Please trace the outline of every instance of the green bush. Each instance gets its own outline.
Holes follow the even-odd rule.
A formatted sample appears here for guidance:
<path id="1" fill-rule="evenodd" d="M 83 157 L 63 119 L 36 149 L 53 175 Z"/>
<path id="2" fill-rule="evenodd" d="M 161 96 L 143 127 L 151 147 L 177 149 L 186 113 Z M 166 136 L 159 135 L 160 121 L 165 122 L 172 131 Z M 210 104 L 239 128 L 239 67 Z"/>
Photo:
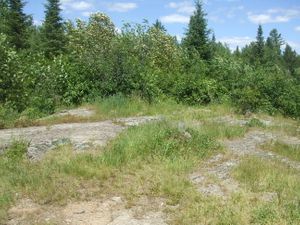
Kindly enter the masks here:
<path id="1" fill-rule="evenodd" d="M 181 76 L 177 82 L 175 88 L 175 92 L 174 94 L 177 100 L 180 101 L 184 102 L 188 104 L 207 104 L 219 101 L 220 100 L 223 93 L 222 89 L 217 83 L 215 80 L 206 78 L 202 78 L 194 74 L 188 74 L 190 75 Z"/>

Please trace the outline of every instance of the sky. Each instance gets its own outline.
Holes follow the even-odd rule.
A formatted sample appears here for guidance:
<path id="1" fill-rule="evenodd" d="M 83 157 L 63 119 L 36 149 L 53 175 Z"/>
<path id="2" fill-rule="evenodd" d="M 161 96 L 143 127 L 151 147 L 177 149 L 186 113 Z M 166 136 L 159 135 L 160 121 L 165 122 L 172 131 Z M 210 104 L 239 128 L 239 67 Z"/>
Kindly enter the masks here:
<path id="1" fill-rule="evenodd" d="M 284 40 L 292 46 L 300 54 L 300 0 L 203 0 L 204 9 L 207 14 L 208 26 L 215 34 L 217 40 L 228 45 L 231 49 L 235 49 L 238 44 L 241 48 L 255 39 L 258 25 L 262 24 L 265 37 L 267 37 L 271 29 L 275 28 L 281 33 Z M 194 10 L 194 0 L 96 0 L 61 0 L 62 15 L 64 19 L 69 19 L 73 20 L 77 17 L 86 21 L 91 13 L 99 12 L 103 12 L 110 16 L 117 28 L 121 28 L 123 24 L 128 22 L 137 23 L 142 23 L 145 19 L 152 23 L 157 19 L 161 21 L 167 29 L 170 34 L 176 36 L 179 40 L 183 37 L 188 25 L 189 19 Z M 33 16 L 35 24 L 41 24 L 44 19 L 44 6 L 47 0 L 28 0 L 24 11 Z"/>

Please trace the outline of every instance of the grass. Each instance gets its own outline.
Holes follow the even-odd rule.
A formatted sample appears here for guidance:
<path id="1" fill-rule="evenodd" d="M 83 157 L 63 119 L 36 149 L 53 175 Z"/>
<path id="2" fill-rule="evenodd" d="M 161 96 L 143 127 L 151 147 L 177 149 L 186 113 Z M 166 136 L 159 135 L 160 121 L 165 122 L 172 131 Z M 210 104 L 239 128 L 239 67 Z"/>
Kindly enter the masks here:
<path id="1" fill-rule="evenodd" d="M 290 136 L 296 136 L 296 137 L 300 135 L 300 128 L 299 130 L 300 124 L 300 120 L 298 119 L 299 120 L 288 118 L 287 118 L 277 115 L 279 116 L 272 117 L 273 121 L 270 127 L 268 128 L 272 131 L 283 133 Z"/>
<path id="2" fill-rule="evenodd" d="M 299 224 L 299 172 L 287 168 L 279 162 L 263 161 L 256 158 L 246 158 L 233 173 L 236 179 L 240 181 L 246 190 L 232 195 L 226 202 L 221 199 L 203 196 L 197 191 L 188 178 L 188 174 L 196 168 L 200 166 L 203 161 L 214 154 L 224 151 L 218 140 L 242 137 L 250 128 L 270 129 L 263 126 L 257 121 L 253 121 L 247 126 L 228 125 L 214 122 L 213 118 L 228 115 L 234 116 L 234 110 L 228 106 L 212 105 L 205 107 L 188 107 L 172 102 L 158 102 L 151 104 L 146 103 L 138 99 L 126 99 L 118 95 L 86 106 L 95 109 L 97 113 L 95 117 L 86 119 L 79 118 L 79 122 L 112 119 L 119 117 L 163 114 L 166 119 L 162 121 L 130 128 L 124 132 L 103 149 L 99 149 L 75 155 L 71 145 L 66 145 L 48 153 L 42 161 L 36 162 L 29 162 L 25 156 L 26 143 L 15 143 L 4 155 L 0 155 L 0 224 L 6 222 L 8 209 L 19 199 L 28 198 L 45 206 L 52 205 L 64 205 L 71 200 L 83 200 L 108 196 L 125 196 L 129 206 L 135 203 L 139 197 L 144 196 L 163 198 L 167 202 L 166 212 L 172 219 L 170 223 L 176 225 L 221 224 Z M 275 192 L 278 198 L 271 202 L 261 201 L 261 194 L 265 192 Z M 51 121 L 46 121 L 45 124 L 52 124 L 62 121 L 56 118 Z M 77 118 L 71 118 L 68 122 L 74 122 Z"/>
<path id="3" fill-rule="evenodd" d="M 92 122 L 118 118 L 122 117 L 152 115 L 167 115 L 183 111 L 189 107 L 175 102 L 171 100 L 157 100 L 152 103 L 147 102 L 138 97 L 126 97 L 122 95 L 117 95 L 106 98 L 97 100 L 91 103 L 82 105 L 81 107 L 90 109 L 95 111 L 94 115 L 89 117 L 71 116 L 73 115 L 60 116 L 40 114 L 37 110 L 29 108 L 20 114 L 0 106 L 0 129 L 17 127 L 40 126 L 45 126 L 64 123 L 69 123 Z M 58 112 L 64 109 L 71 109 L 69 108 L 60 108 L 56 110 Z"/>
<path id="4" fill-rule="evenodd" d="M 250 214 L 249 223 L 260 224 L 300 224 L 300 172 L 297 170 L 291 169 L 281 162 L 275 161 L 266 161 L 266 159 L 262 159 L 255 157 L 248 157 L 243 160 L 233 173 L 236 179 L 242 183 L 250 191 L 256 193 L 261 193 L 270 192 L 275 193 L 277 197 L 274 200 L 266 202 L 262 201 L 256 201 Z"/>
<path id="5" fill-rule="evenodd" d="M 69 123 L 92 122 L 118 118 L 123 117 L 140 116 L 163 115 L 176 120 L 203 120 L 219 116 L 223 116 L 225 114 L 233 114 L 235 110 L 230 105 L 211 105 L 207 107 L 203 106 L 189 106 L 178 103 L 173 100 L 169 99 L 160 100 L 158 99 L 151 103 L 149 103 L 136 96 L 128 97 L 121 95 L 117 95 L 109 97 L 93 101 L 95 102 L 83 104 L 81 107 L 90 109 L 95 111 L 95 115 L 88 117 L 82 117 L 69 115 L 63 116 L 48 115 L 42 114 L 37 110 L 29 108 L 20 114 L 0 106 L 0 129 L 17 127 L 40 126 L 45 126 L 63 123 Z M 58 112 L 64 109 L 72 109 L 70 108 L 60 108 L 56 110 Z"/>
<path id="6" fill-rule="evenodd" d="M 293 160 L 300 162 L 300 145 L 290 145 L 276 141 L 277 142 L 273 142 L 265 144 L 262 147 L 264 150 L 273 152 Z"/>
<path id="7" fill-rule="evenodd" d="M 246 125 L 249 127 L 256 127 L 265 128 L 266 126 L 265 124 L 258 119 L 256 118 L 252 118 L 249 122 L 248 121 Z"/>
<path id="8" fill-rule="evenodd" d="M 252 224 L 285 225 L 287 224 L 296 225 L 300 223 L 300 172 L 290 168 L 278 161 L 269 161 L 265 159 L 261 159 L 256 157 L 248 157 L 243 159 L 239 165 L 232 172 L 234 178 L 241 183 L 242 190 L 231 194 L 226 201 L 215 197 L 209 197 L 201 195 L 192 188 L 188 188 L 181 199 L 179 208 L 170 212 L 173 216 L 172 224 L 180 225 L 185 224 L 189 225 L 208 224 L 225 224 L 236 225 L 243 224 L 248 225 Z M 264 200 L 264 196 L 268 193 L 272 193 L 273 199 L 268 200 Z"/>
<path id="9" fill-rule="evenodd" d="M 201 110 L 191 113 L 187 109 L 186 114 L 181 113 L 182 117 L 171 113 L 163 121 L 130 128 L 113 141 L 103 150 L 78 154 L 74 154 L 72 147 L 67 145 L 49 153 L 41 162 L 29 162 L 24 155 L 26 147 L 25 143 L 15 143 L 4 155 L 0 155 L 0 223 L 6 220 L 8 208 L 19 198 L 29 198 L 41 204 L 64 204 L 71 199 L 84 199 L 88 196 L 98 196 L 118 194 L 125 196 L 129 202 L 143 195 L 166 198 L 169 205 L 175 205 L 182 202 L 187 190 L 193 191 L 193 187 L 187 178 L 188 173 L 205 159 L 213 154 L 223 150 L 217 139 L 242 135 L 246 131 L 239 127 L 231 126 L 227 127 L 211 122 L 205 123 L 199 127 L 194 126 L 189 121 L 197 115 L 201 117 L 207 112 Z M 170 108 L 165 110 L 175 111 Z M 184 122 L 178 119 L 185 119 Z M 85 190 L 83 195 L 81 190 Z M 195 111 L 194 107 L 190 110 Z"/>

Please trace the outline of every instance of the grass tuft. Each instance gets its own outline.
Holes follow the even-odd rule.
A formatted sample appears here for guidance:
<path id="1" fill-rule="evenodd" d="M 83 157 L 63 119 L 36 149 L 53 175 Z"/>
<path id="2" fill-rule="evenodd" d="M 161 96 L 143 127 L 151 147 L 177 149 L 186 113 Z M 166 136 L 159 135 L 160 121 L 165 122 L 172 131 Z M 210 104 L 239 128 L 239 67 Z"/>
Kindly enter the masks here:
<path id="1" fill-rule="evenodd" d="M 276 141 L 277 142 L 273 142 L 265 144 L 262 147 L 264 150 L 273 152 L 288 158 L 295 161 L 299 161 L 300 163 L 300 145 L 290 145 Z"/>

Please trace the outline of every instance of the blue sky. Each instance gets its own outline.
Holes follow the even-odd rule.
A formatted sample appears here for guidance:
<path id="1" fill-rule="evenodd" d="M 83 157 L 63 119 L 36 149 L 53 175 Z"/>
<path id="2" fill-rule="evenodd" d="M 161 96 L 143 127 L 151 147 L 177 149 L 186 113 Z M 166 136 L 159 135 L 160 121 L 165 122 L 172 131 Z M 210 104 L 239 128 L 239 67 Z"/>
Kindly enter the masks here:
<path id="1" fill-rule="evenodd" d="M 232 49 L 237 45 L 242 46 L 255 39 L 258 24 L 262 24 L 266 37 L 272 28 L 277 28 L 287 42 L 300 54 L 300 0 L 204 0 L 204 6 L 207 16 L 209 28 L 213 30 L 217 38 L 217 40 L 228 44 Z M 95 12 L 103 12 L 109 15 L 118 28 L 122 27 L 123 22 L 134 22 L 141 23 L 145 18 L 151 23 L 158 19 L 160 19 L 167 29 L 169 33 L 179 38 L 183 37 L 189 18 L 193 11 L 193 0 L 110 0 L 61 0 L 63 11 L 63 18 L 72 20 L 76 18 L 87 19 L 89 14 Z M 27 0 L 25 11 L 32 15 L 36 24 L 40 24 L 44 18 L 44 5 L 47 0 Z"/>

